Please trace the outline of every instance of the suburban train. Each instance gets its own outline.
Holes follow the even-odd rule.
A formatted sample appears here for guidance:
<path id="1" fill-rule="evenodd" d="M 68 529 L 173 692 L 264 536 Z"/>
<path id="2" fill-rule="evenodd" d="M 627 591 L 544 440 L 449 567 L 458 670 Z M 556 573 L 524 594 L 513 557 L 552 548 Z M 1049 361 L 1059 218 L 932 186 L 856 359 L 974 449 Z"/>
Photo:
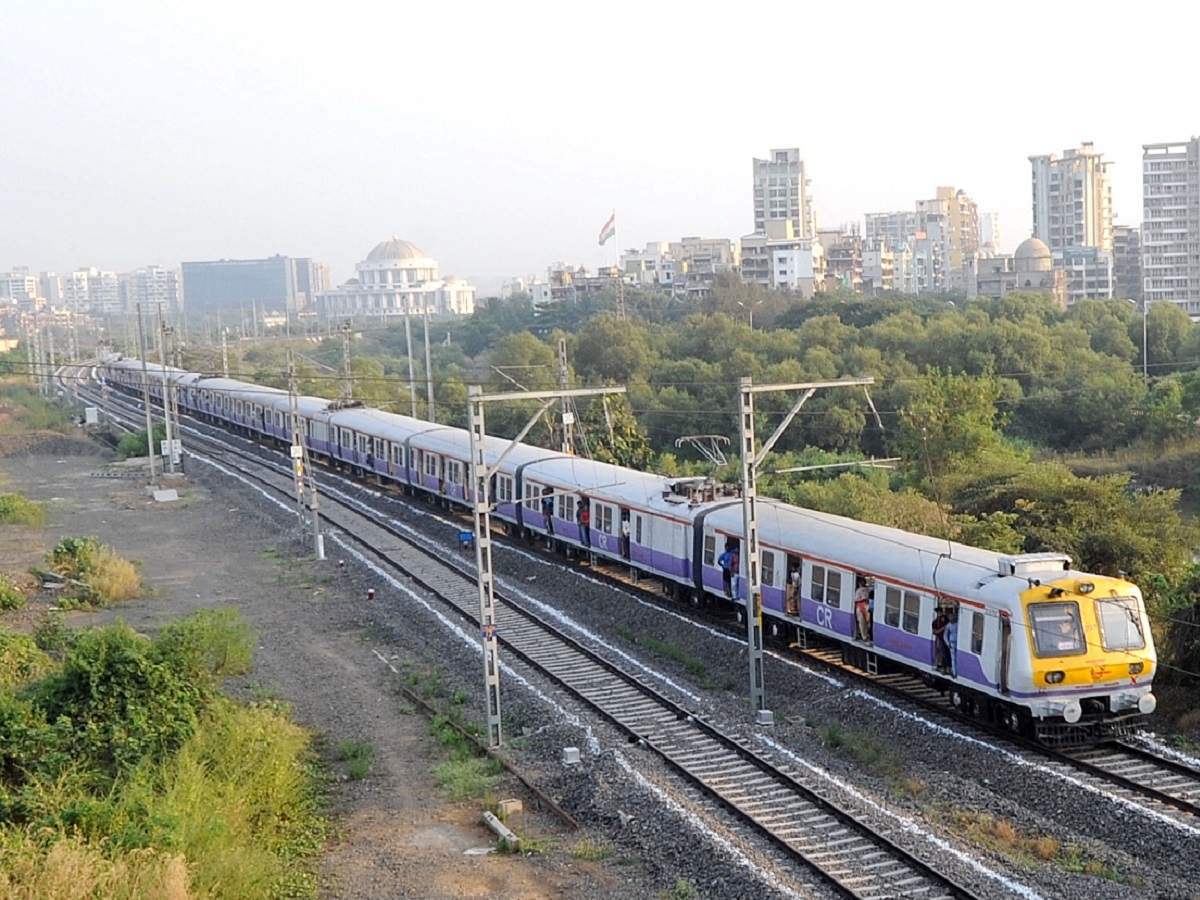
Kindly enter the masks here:
<path id="1" fill-rule="evenodd" d="M 969 714 L 1050 745 L 1083 745 L 1131 733 L 1157 706 L 1151 687 L 1157 661 L 1145 606 L 1139 588 L 1128 580 L 1076 571 L 1066 555 L 1050 553 L 1009 555 L 758 498 L 764 628 L 777 639 L 799 643 L 836 642 L 845 659 L 871 672 L 898 670 L 918 673 Z M 744 616 L 744 586 L 729 564 L 742 541 L 742 503 L 735 489 L 701 479 L 671 478 L 519 443 L 505 456 L 489 487 L 494 515 L 511 533 L 627 565 L 640 574 L 660 579 L 673 596 L 699 603 L 725 604 Z M 299 433 L 311 454 L 360 478 L 371 478 L 453 506 L 469 503 L 468 431 L 356 405 L 312 397 L 298 397 Z M 289 393 L 243 381 L 167 368 L 181 408 L 202 420 L 269 443 L 291 442 Z M 144 381 L 141 361 L 113 356 L 97 366 L 106 384 L 139 395 Z M 509 441 L 489 436 L 485 456 L 494 465 Z M 161 395 L 162 370 L 148 363 L 150 392 Z M 579 505 L 586 504 L 591 521 L 582 525 Z M 953 649 L 945 647 L 945 632 L 955 636 Z M 940 632 L 953 619 L 957 629 Z"/>

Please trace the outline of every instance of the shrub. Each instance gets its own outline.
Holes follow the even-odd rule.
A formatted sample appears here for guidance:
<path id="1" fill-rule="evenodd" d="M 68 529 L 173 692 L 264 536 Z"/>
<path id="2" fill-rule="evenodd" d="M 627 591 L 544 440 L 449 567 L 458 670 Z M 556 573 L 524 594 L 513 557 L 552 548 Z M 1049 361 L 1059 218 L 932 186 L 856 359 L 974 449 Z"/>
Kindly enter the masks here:
<path id="1" fill-rule="evenodd" d="M 149 448 L 147 444 L 147 431 L 143 429 L 139 431 L 124 434 L 120 439 L 115 449 L 117 460 L 123 460 L 136 457 L 145 457 L 149 455 Z M 160 424 L 154 426 L 153 432 L 155 444 L 165 439 L 165 426 Z"/>
<path id="2" fill-rule="evenodd" d="M 94 570 L 86 580 L 97 600 L 102 603 L 120 602 L 132 599 L 140 595 L 142 588 L 141 576 L 134 564 L 117 555 L 108 547 L 102 547 L 97 558 Z"/>
<path id="3" fill-rule="evenodd" d="M 66 626 L 64 616 L 60 613 L 50 612 L 41 620 L 35 628 L 32 637 L 38 648 L 57 657 L 63 656 L 75 640 L 76 633 Z"/>
<path id="4" fill-rule="evenodd" d="M 347 763 L 347 775 L 350 780 L 362 780 L 369 772 L 374 755 L 374 749 L 369 743 L 362 741 L 344 741 L 339 746 L 339 758 Z"/>
<path id="5" fill-rule="evenodd" d="M 50 670 L 52 662 L 49 656 L 38 647 L 33 638 L 22 634 L 0 629 L 0 688 L 11 689 L 21 686 L 41 676 Z"/>
<path id="6" fill-rule="evenodd" d="M 157 658 L 150 642 L 123 623 L 81 634 L 68 652 L 61 671 L 48 677 L 39 687 L 39 703 L 51 723 L 61 718 L 75 724 L 71 739 L 72 751 L 109 775 L 133 766 L 145 758 L 157 759 L 178 748 L 195 730 L 197 711 L 203 699 L 202 689 L 185 679 L 183 671 Z"/>
<path id="7" fill-rule="evenodd" d="M 154 643 L 158 656 L 184 671 L 193 682 L 207 686 L 226 676 L 245 673 L 250 670 L 255 638 L 249 626 L 234 608 L 219 608 L 199 611 L 188 618 L 168 625 L 159 634 Z"/>
<path id="8" fill-rule="evenodd" d="M 121 557 L 93 537 L 64 537 L 48 554 L 47 561 L 52 571 L 73 582 L 66 596 L 88 604 L 120 602 L 139 596 L 142 588 L 141 577 L 134 564 Z"/>
<path id="9" fill-rule="evenodd" d="M 142 900 L 146 898 L 162 898 L 166 900 L 189 900 L 188 871 L 184 857 L 149 849 L 140 849 L 118 854 L 112 859 L 77 836 L 61 835 L 47 846 L 44 840 L 23 831 L 10 834 L 0 847 L 0 895 L 18 900 L 39 900 L 43 898 L 72 898 L 103 897 L 109 900 Z"/>
<path id="10" fill-rule="evenodd" d="M 0 575 L 0 610 L 15 610 L 23 608 L 26 603 L 26 597 L 23 591 L 16 587 L 6 576 Z"/>
<path id="11" fill-rule="evenodd" d="M 2 493 L 0 497 L 0 525 L 17 525 L 40 526 L 44 524 L 46 516 L 44 506 L 19 494 L 13 493 Z"/>
<path id="12" fill-rule="evenodd" d="M 63 537 L 48 554 L 47 561 L 53 572 L 65 578 L 82 580 L 94 570 L 102 546 L 95 537 Z"/>

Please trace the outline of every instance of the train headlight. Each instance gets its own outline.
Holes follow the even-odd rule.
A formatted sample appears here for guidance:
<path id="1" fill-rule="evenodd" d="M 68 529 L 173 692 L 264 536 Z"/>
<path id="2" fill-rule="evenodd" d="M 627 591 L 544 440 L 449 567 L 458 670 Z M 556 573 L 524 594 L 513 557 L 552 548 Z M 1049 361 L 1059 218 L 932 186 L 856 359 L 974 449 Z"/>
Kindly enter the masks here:
<path id="1" fill-rule="evenodd" d="M 1076 587 L 1076 591 L 1080 594 L 1086 595 L 1092 593 L 1095 589 L 1095 584 L 1091 582 L 1079 582 Z"/>
<path id="2" fill-rule="evenodd" d="M 1064 671 L 1059 671 L 1050 671 L 1045 673 L 1044 680 L 1049 684 L 1058 684 L 1064 681 L 1065 675 Z"/>
<path id="3" fill-rule="evenodd" d="M 1129 673 L 1132 675 L 1136 675 L 1142 673 L 1145 667 L 1143 662 L 1134 662 L 1129 665 Z"/>
<path id="4" fill-rule="evenodd" d="M 1078 700 L 1070 700 L 1064 705 L 1062 713 L 1065 721 L 1069 724 L 1075 724 L 1081 719 L 1082 713 L 1082 707 Z"/>
<path id="5" fill-rule="evenodd" d="M 1155 711 L 1157 704 L 1156 697 L 1151 693 L 1144 693 L 1138 700 L 1137 705 L 1139 712 L 1148 715 Z"/>

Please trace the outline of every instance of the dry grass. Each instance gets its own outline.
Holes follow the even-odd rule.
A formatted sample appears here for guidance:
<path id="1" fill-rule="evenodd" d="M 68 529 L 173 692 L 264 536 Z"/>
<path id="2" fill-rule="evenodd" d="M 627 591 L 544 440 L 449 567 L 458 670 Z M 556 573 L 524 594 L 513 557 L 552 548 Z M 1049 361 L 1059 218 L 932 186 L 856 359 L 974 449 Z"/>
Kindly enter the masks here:
<path id="1" fill-rule="evenodd" d="M 103 604 L 126 601 L 138 597 L 142 590 L 141 576 L 134 564 L 115 554 L 109 547 L 103 547 L 97 557 L 94 571 L 87 576 L 86 580 Z"/>
<path id="2" fill-rule="evenodd" d="M 0 895 L 11 900 L 89 900 L 94 897 L 109 900 L 188 900 L 191 896 L 187 866 L 183 857 L 145 849 L 126 851 L 109 860 L 98 850 L 75 837 L 61 837 L 46 848 L 23 832 L 8 838 L 0 849 Z"/>
<path id="3" fill-rule="evenodd" d="M 1059 840 L 1050 836 L 1023 832 L 1012 820 L 982 812 L 970 811 L 957 811 L 953 816 L 954 823 L 968 840 L 1016 861 L 1028 862 L 1037 861 L 1050 863 L 1063 862 L 1063 846 Z"/>

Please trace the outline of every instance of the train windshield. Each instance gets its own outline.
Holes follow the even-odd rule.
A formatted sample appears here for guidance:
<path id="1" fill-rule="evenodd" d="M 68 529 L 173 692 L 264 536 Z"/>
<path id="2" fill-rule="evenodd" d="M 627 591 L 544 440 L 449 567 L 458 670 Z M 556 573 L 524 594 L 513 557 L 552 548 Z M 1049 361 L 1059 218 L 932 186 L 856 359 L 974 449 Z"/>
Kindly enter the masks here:
<path id="1" fill-rule="evenodd" d="M 1096 606 L 1104 648 L 1110 651 L 1143 649 L 1145 644 L 1137 601 L 1131 597 L 1124 598 L 1097 599 Z"/>
<path id="2" fill-rule="evenodd" d="M 1077 602 L 1065 602 L 1033 603 L 1028 607 L 1037 656 L 1048 657 L 1082 654 L 1087 651 Z"/>

